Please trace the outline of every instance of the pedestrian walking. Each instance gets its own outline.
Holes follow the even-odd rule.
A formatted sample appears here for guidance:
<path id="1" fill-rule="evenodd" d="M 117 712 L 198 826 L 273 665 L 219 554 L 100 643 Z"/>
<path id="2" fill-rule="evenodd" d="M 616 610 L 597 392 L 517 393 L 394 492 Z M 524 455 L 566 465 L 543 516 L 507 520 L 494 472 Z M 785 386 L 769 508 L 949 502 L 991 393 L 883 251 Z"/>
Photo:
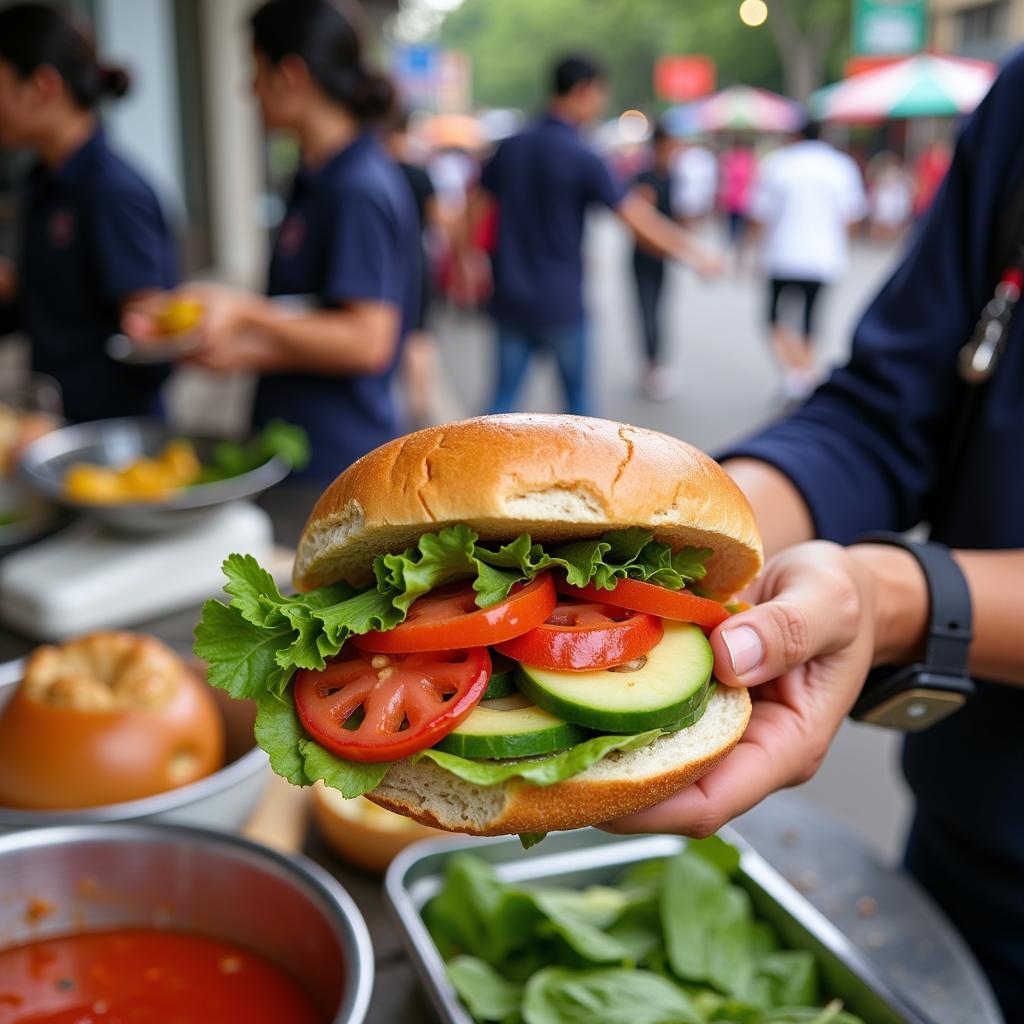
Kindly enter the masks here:
<path id="1" fill-rule="evenodd" d="M 604 111 L 608 94 L 605 72 L 594 59 L 571 55 L 556 62 L 551 81 L 551 97 L 546 111 L 524 131 L 503 141 L 483 169 L 479 187 L 470 203 L 460 259 L 467 274 L 475 274 L 473 257 L 467 242 L 477 224 L 497 207 L 497 236 L 493 258 L 493 292 L 491 307 L 497 326 L 497 374 L 489 410 L 502 413 L 516 408 L 520 387 L 533 354 L 550 353 L 556 359 L 570 413 L 589 414 L 595 410 L 588 384 L 588 343 L 583 301 L 581 245 L 586 211 L 595 204 L 609 207 L 651 250 L 682 260 L 706 275 L 718 272 L 719 258 L 689 233 L 657 211 L 654 205 L 615 181 L 602 160 L 580 139 L 580 131 Z"/>
<path id="2" fill-rule="evenodd" d="M 861 175 L 853 159 L 819 138 L 819 125 L 808 121 L 798 138 L 766 157 L 760 165 L 751 200 L 750 215 L 762 232 L 760 263 L 768 279 L 767 315 L 773 347 L 782 369 L 787 398 L 802 398 L 813 386 L 816 376 L 814 361 L 815 312 L 823 287 L 841 277 L 848 265 L 849 231 L 868 212 Z M 791 303 L 790 315 L 781 307 Z"/>
<path id="3" fill-rule="evenodd" d="M 642 383 L 643 393 L 652 400 L 661 401 L 674 397 L 679 387 L 678 373 L 670 364 L 664 349 L 660 318 L 660 310 L 665 274 L 665 260 L 661 253 L 636 240 L 634 244 L 632 263 L 640 312 L 646 362 Z M 653 130 L 650 148 L 650 166 L 635 177 L 633 187 L 635 194 L 650 203 L 666 218 L 672 218 L 672 162 L 679 145 L 676 140 L 660 122 Z"/>

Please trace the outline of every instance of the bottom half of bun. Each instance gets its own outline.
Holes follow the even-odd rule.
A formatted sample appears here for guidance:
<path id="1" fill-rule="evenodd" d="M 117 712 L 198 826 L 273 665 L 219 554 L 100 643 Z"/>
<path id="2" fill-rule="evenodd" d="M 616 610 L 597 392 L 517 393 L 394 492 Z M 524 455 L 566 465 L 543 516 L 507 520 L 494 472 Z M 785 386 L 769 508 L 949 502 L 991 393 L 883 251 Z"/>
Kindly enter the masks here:
<path id="1" fill-rule="evenodd" d="M 747 690 L 719 685 L 703 716 L 695 725 L 665 736 L 636 751 L 613 753 L 572 778 L 544 788 L 517 779 L 488 788 L 464 781 L 426 759 L 414 764 L 408 758 L 392 765 L 381 785 L 366 795 L 377 804 L 431 826 L 450 831 L 483 836 L 576 829 L 640 811 L 662 801 L 704 776 L 734 748 L 745 730 L 752 708 Z"/>

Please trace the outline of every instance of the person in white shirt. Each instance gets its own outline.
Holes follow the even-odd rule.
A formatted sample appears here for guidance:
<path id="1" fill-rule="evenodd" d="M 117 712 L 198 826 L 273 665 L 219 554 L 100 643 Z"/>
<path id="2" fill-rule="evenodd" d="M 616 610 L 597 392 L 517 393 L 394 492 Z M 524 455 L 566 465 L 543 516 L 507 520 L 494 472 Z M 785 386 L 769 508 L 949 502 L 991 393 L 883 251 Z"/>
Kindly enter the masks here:
<path id="1" fill-rule="evenodd" d="M 689 143 L 679 153 L 672 164 L 672 206 L 677 215 L 686 223 L 692 224 L 709 215 L 714 209 L 718 186 L 718 164 L 714 152 L 706 146 L 699 143 Z"/>
<path id="2" fill-rule="evenodd" d="M 818 138 L 819 126 L 808 121 L 799 138 L 768 156 L 760 165 L 751 200 L 750 217 L 761 228 L 761 266 L 769 280 L 768 316 L 773 346 L 781 365 L 787 397 L 798 398 L 810 391 L 815 379 L 813 347 L 814 310 L 823 286 L 838 279 L 848 267 L 849 229 L 867 214 L 867 202 L 859 169 L 853 159 Z M 803 303 L 802 318 L 786 323 L 780 315 L 780 306 L 792 296 Z"/>

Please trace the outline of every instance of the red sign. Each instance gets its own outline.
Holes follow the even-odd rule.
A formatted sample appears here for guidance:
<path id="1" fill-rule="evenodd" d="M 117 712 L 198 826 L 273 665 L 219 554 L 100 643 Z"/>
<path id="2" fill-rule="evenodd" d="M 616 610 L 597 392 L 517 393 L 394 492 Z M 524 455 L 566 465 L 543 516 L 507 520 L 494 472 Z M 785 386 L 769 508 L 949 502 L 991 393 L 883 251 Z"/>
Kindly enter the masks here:
<path id="1" fill-rule="evenodd" d="M 686 102 L 697 99 L 714 91 L 716 80 L 716 64 L 711 57 L 704 55 L 688 55 L 686 56 L 668 56 L 657 59 L 654 70 L 654 91 L 659 98 L 672 102 Z"/>
<path id="2" fill-rule="evenodd" d="M 861 73 L 876 70 L 904 59 L 903 57 L 853 55 L 846 60 L 844 67 L 844 77 L 849 78 Z"/>

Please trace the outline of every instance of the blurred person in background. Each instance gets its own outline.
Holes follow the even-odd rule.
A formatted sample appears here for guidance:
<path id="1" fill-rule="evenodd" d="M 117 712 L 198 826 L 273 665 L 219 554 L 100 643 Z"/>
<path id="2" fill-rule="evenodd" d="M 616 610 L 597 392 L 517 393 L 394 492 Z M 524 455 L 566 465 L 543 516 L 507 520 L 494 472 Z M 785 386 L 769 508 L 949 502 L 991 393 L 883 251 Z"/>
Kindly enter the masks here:
<path id="1" fill-rule="evenodd" d="M 177 284 L 176 243 L 154 192 L 146 180 L 109 145 L 96 110 L 104 99 L 122 97 L 130 86 L 125 71 L 101 64 L 89 37 L 66 16 L 43 4 L 25 3 L 0 9 L 0 145 L 30 150 L 35 159 L 22 202 L 20 254 L 16 266 L 0 260 L 0 321 L 5 329 L 23 328 L 30 339 L 32 369 L 55 377 L 62 389 L 65 414 L 72 421 L 158 413 L 159 391 L 169 372 L 165 367 L 124 365 L 109 358 L 105 347 L 127 309 Z"/>
<path id="2" fill-rule="evenodd" d="M 267 129 L 291 132 L 299 141 L 302 161 L 271 255 L 266 298 L 223 287 L 193 284 L 184 289 L 202 303 L 201 348 L 189 361 L 216 372 L 250 371 L 259 375 L 252 417 L 257 428 L 278 417 L 305 427 L 312 443 L 312 459 L 304 474 L 312 482 L 326 484 L 355 459 L 402 432 L 403 425 L 392 389 L 402 341 L 418 319 L 421 241 L 413 197 L 401 171 L 381 147 L 370 124 L 386 116 L 393 102 L 392 84 L 365 63 L 357 9 L 324 0 L 268 0 L 251 17 L 256 70 L 253 85 Z M 137 337 L 152 331 L 138 314 L 126 320 L 126 330 Z"/>
<path id="3" fill-rule="evenodd" d="M 914 162 L 914 195 L 913 212 L 916 219 L 922 218 L 930 208 L 939 189 L 950 167 L 952 153 L 949 143 L 944 139 L 936 139 L 925 147 Z"/>
<path id="4" fill-rule="evenodd" d="M 646 365 L 642 383 L 643 392 L 648 398 L 658 401 L 673 398 L 679 389 L 679 374 L 666 360 L 660 322 L 660 309 L 665 271 L 665 259 L 660 251 L 650 249 L 637 238 L 634 244 L 632 260 L 645 349 Z M 659 121 L 655 126 L 651 137 L 649 167 L 633 179 L 633 190 L 636 195 L 650 203 L 666 218 L 672 218 L 672 186 L 671 165 L 679 144 Z"/>
<path id="5" fill-rule="evenodd" d="M 909 224 L 913 211 L 914 188 L 912 179 L 899 156 L 894 152 L 886 151 L 876 155 L 870 162 L 867 169 L 869 208 L 869 222 L 871 239 L 880 243 L 889 243 L 897 239 Z"/>
<path id="6" fill-rule="evenodd" d="M 710 146 L 700 141 L 693 141 L 682 146 L 677 154 L 673 164 L 673 206 L 687 224 L 696 225 L 710 215 L 714 210 L 718 186 L 718 163 L 714 152 Z"/>
<path id="7" fill-rule="evenodd" d="M 918 662 L 934 682 L 915 673 L 901 685 L 954 697 L 951 679 L 970 675 L 975 691 L 957 711 L 904 738 L 902 769 L 916 800 L 904 864 L 959 929 L 988 975 L 1008 1024 L 1024 1021 L 1024 753 L 1020 725 L 1024 717 L 1024 609 L 1013 597 L 1024 574 L 1024 310 L 1011 311 L 1001 359 L 980 394 L 969 395 L 960 370 L 964 348 L 991 329 L 995 295 L 1014 295 L 1008 284 L 1020 275 L 1024 214 L 1024 53 L 1011 59 L 961 134 L 948 175 L 898 269 L 880 291 L 855 330 L 851 358 L 792 415 L 736 446 L 722 463 L 751 501 L 764 541 L 767 566 L 744 597 L 757 605 L 735 616 L 711 635 L 717 680 L 750 687 L 754 714 L 739 746 L 711 774 L 655 808 L 613 825 L 618 830 L 709 835 L 775 790 L 803 783 L 817 771 L 831 741 L 864 687 L 869 668 L 880 667 L 885 689 L 874 698 L 899 699 L 894 673 Z M 899 535 L 928 521 L 934 546 Z M 899 531 L 880 544 L 876 530 Z M 961 420 L 963 406 L 974 406 L 972 418 Z M 934 568 L 926 577 L 919 556 Z"/>
<path id="8" fill-rule="evenodd" d="M 729 242 L 734 254 L 737 269 L 742 267 L 751 189 L 757 171 L 757 158 L 752 145 L 737 136 L 721 154 L 719 162 L 719 190 L 718 197 L 719 207 L 726 217 Z"/>
<path id="9" fill-rule="evenodd" d="M 412 159 L 408 112 L 396 105 L 386 122 L 386 143 L 388 151 L 397 164 L 408 184 L 416 208 L 421 240 L 421 267 L 419 304 L 405 344 L 402 359 L 402 374 L 411 427 L 418 428 L 430 424 L 438 364 L 437 344 L 429 329 L 427 322 L 433 292 L 431 261 L 427 243 L 429 233 L 447 233 L 451 225 L 451 219 L 440 204 L 431 176 L 423 166 Z"/>
<path id="10" fill-rule="evenodd" d="M 784 389 L 788 399 L 800 399 L 812 389 L 817 377 L 814 352 L 815 311 L 823 286 L 836 280 L 848 269 L 850 229 L 867 215 L 867 204 L 860 172 L 853 159 L 819 138 L 819 124 L 808 121 L 799 138 L 773 152 L 760 163 L 751 198 L 749 215 L 761 231 L 761 267 L 769 279 L 767 308 L 772 344 L 782 369 Z M 792 322 L 783 317 L 782 305 L 795 298 Z"/>
<path id="11" fill-rule="evenodd" d="M 460 236 L 460 261 L 465 275 L 479 277 L 481 266 L 468 242 L 479 222 L 497 209 L 497 236 L 494 250 L 492 311 L 498 327 L 497 377 L 490 412 L 507 412 L 516 408 L 519 390 L 533 353 L 550 353 L 556 358 L 570 413 L 585 415 L 594 412 L 588 385 L 588 348 L 583 302 L 581 248 L 586 210 L 595 203 L 613 209 L 626 226 L 653 251 L 687 262 L 701 273 L 714 274 L 721 268 L 719 258 L 687 232 L 659 213 L 653 204 L 617 183 L 602 160 L 580 139 L 580 130 L 603 114 L 609 96 L 603 68 L 588 56 L 568 56 L 558 61 L 552 75 L 552 94 L 546 112 L 525 130 L 503 141 L 482 170 L 479 189 L 473 194 Z"/>

